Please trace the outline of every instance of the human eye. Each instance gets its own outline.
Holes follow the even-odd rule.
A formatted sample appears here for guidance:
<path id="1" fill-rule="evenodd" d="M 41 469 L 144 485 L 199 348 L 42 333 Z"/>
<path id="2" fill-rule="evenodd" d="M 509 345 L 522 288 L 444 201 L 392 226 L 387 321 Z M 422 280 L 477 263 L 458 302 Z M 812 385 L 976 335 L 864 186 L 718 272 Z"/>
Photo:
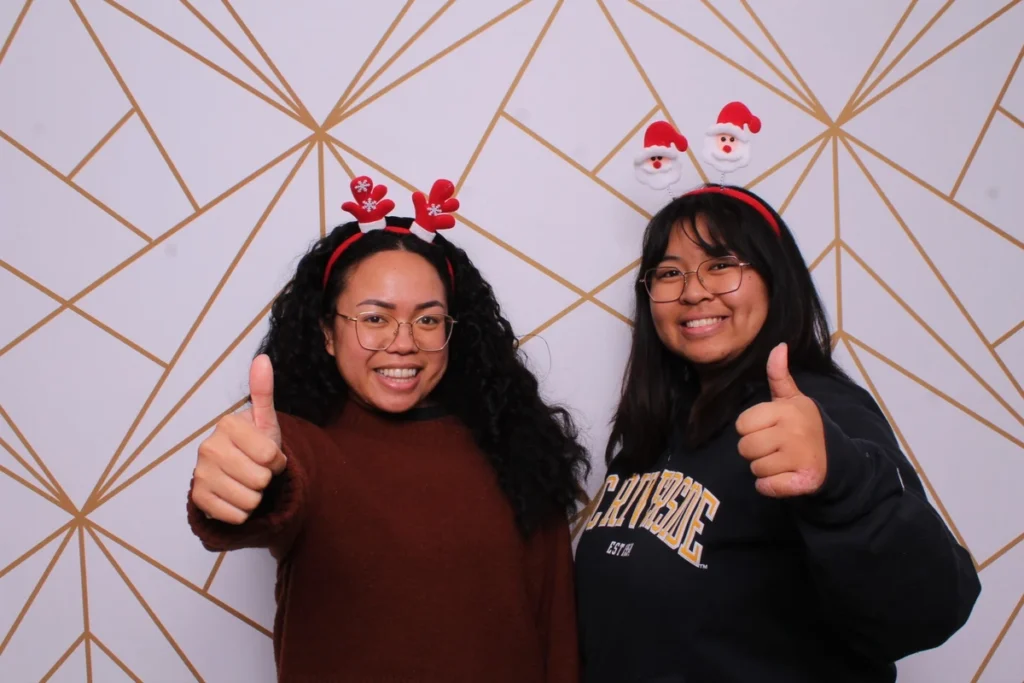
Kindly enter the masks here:
<path id="1" fill-rule="evenodd" d="M 388 324 L 389 320 L 387 316 L 379 313 L 365 313 L 360 316 L 360 322 L 372 326 L 384 326 Z"/>
<path id="2" fill-rule="evenodd" d="M 417 318 L 416 324 L 421 327 L 428 328 L 435 327 L 441 324 L 443 317 L 437 314 L 427 314 Z"/>
<path id="3" fill-rule="evenodd" d="M 680 271 L 676 268 L 670 267 L 666 267 L 656 271 L 656 279 L 663 280 L 677 278 L 681 276 Z"/>

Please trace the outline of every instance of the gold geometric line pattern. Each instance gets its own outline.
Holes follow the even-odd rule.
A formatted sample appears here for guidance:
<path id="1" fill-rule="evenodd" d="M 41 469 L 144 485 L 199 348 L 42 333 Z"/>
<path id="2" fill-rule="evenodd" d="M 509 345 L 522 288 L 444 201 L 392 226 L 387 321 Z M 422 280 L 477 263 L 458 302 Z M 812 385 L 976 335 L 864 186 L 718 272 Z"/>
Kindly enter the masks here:
<path id="1" fill-rule="evenodd" d="M 612 160 L 647 123 L 660 109 L 660 105 L 656 104 L 638 122 L 598 163 L 590 172 L 595 176 Z"/>
<path id="2" fill-rule="evenodd" d="M 0 570 L 0 580 L 38 552 L 40 550 L 48 545 L 59 536 L 73 529 L 76 520 L 70 520 L 53 531 L 46 537 L 38 542 L 32 547 L 5 567 Z"/>
<path id="3" fill-rule="evenodd" d="M 456 192 L 460 191 L 476 162 L 481 152 L 487 143 L 499 119 L 503 114 L 509 102 L 523 75 L 529 66 L 539 46 L 543 40 L 562 6 L 564 0 L 558 0 L 541 29 L 496 110 L 456 184 Z M 517 121 L 509 118 L 511 122 L 519 125 Z"/>
<path id="4" fill-rule="evenodd" d="M 892 84 L 866 102 L 857 105 L 854 111 L 850 114 L 850 118 L 856 117 L 885 97 L 896 90 L 899 86 L 908 81 L 963 43 L 1018 4 L 1022 0 L 1011 0 L 1009 3 L 974 27 Z"/>
<path id="5" fill-rule="evenodd" d="M 366 58 L 336 102 L 325 117 L 324 122 L 331 120 L 342 107 L 348 96 L 385 44 L 406 14 L 415 0 L 406 0 L 405 4 L 392 21 L 387 29 Z"/>
<path id="6" fill-rule="evenodd" d="M 0 138 L 5 141 L 74 190 L 79 194 L 143 240 L 151 243 L 154 239 L 125 219 L 112 209 L 41 158 L 5 132 L 0 129 Z"/>
<path id="7" fill-rule="evenodd" d="M 202 588 L 202 593 L 208 593 L 213 583 L 217 573 L 223 563 L 224 559 L 226 558 L 227 552 L 220 552 Z"/>
<path id="8" fill-rule="evenodd" d="M 757 185 L 773 175 L 777 171 L 791 162 L 815 145 L 830 137 L 832 133 L 828 130 L 825 130 L 807 142 L 744 185 L 748 189 L 754 189 Z"/>
<path id="9" fill-rule="evenodd" d="M 1023 45 L 1002 87 L 990 112 L 986 118 L 981 130 L 954 184 L 949 196 L 954 199 L 984 139 L 995 116 L 1001 105 L 1002 101 L 1012 82 L 1024 57 L 1024 47 Z"/>
<path id="10" fill-rule="evenodd" d="M 119 658 L 98 638 L 94 634 L 90 634 L 90 641 L 94 644 L 115 664 L 130 678 L 136 683 L 144 683 L 141 679 L 129 669 L 125 663 Z"/>
<path id="11" fill-rule="evenodd" d="M 1023 128 L 1024 128 L 1024 120 L 1022 120 L 1006 109 L 1001 106 L 997 108 L 1001 114 L 1009 119 L 1014 123 Z"/>
<path id="12" fill-rule="evenodd" d="M 39 493 L 56 505 L 61 505 L 57 491 L 54 489 L 53 484 L 48 481 L 26 462 L 13 447 L 13 446 L 0 437 L 0 446 L 10 454 L 22 467 L 27 472 L 46 490 L 44 491 L 39 491 L 32 485 L 28 483 L 22 482 L 20 478 L 6 469 L 2 470 L 9 476 Z"/>
<path id="13" fill-rule="evenodd" d="M 73 180 L 75 176 L 100 150 L 120 129 L 131 117 L 135 113 L 135 109 L 129 109 L 124 116 L 115 123 L 111 128 L 67 175 L 68 181 Z"/>
<path id="14" fill-rule="evenodd" d="M 910 0 L 905 10 L 874 58 L 858 84 L 853 91 L 837 117 L 837 121 L 845 121 L 853 106 L 866 84 L 871 75 L 875 70 L 899 33 L 916 6 L 919 0 Z"/>
<path id="15" fill-rule="evenodd" d="M 165 162 L 194 210 L 198 210 L 199 206 L 178 170 L 134 96 L 86 16 L 79 6 L 78 0 L 69 0 L 115 79 L 136 112 L 140 121 L 146 129 Z"/>
<path id="16" fill-rule="evenodd" d="M 1022 329 L 1024 329 L 1024 319 L 1012 328 L 992 342 L 992 346 L 993 348 L 997 347 L 1006 341 Z"/>
<path id="17" fill-rule="evenodd" d="M 975 675 L 971 678 L 971 683 L 977 683 L 1014 622 L 1024 607 L 1024 594 L 1022 594 L 1019 600 L 1007 619 L 987 653 Z"/>
<path id="18" fill-rule="evenodd" d="M 345 112 L 350 105 L 358 100 L 379 78 L 398 59 L 454 4 L 455 0 L 448 0 L 437 10 L 364 82 L 361 86 L 338 106 L 334 116 L 328 118 L 323 127 L 326 129 L 336 121 L 336 117 Z"/>
<path id="19" fill-rule="evenodd" d="M 85 540 L 83 526 L 79 525 L 77 530 L 79 543 L 80 565 L 82 597 L 83 619 L 84 630 L 83 635 L 85 639 L 85 653 L 87 677 L 87 683 L 92 683 L 92 668 L 91 641 L 87 638 L 91 634 L 88 604 L 89 606 L 88 592 Z"/>
<path id="20" fill-rule="evenodd" d="M 13 25 L 2 47 L 0 47 L 0 64 L 2 64 L 7 53 L 32 4 L 33 0 L 26 0 Z"/>
<path id="21" fill-rule="evenodd" d="M 979 564 L 978 567 L 979 571 L 983 571 L 986 568 L 991 565 L 1004 555 L 1011 551 L 1015 547 L 1024 541 L 1024 533 L 1021 534 L 996 551 L 988 558 Z"/>
<path id="22" fill-rule="evenodd" d="M 844 125 L 855 116 L 854 112 L 873 91 L 927 33 L 938 21 L 955 0 L 947 0 L 944 4 L 929 20 L 896 56 L 880 74 L 851 102 L 844 108 L 844 115 L 837 118 L 837 125 Z"/>
<path id="23" fill-rule="evenodd" d="M 51 679 L 54 675 L 83 641 L 88 642 L 86 633 L 81 633 L 65 651 L 55 663 L 40 680 L 40 683 L 45 683 Z M 87 661 L 87 683 L 92 683 L 91 670 L 91 665 Z"/>
<path id="24" fill-rule="evenodd" d="M 0 464 L 0 472 L 53 504 L 59 506 L 59 502 L 51 493 L 43 491 L 34 484 L 21 477 L 21 476 Z M 9 445 L 0 438 L 0 446 L 3 446 L 6 450 L 10 451 Z"/>
<path id="25" fill-rule="evenodd" d="M 817 149 L 797 179 L 793 187 L 786 197 L 780 205 L 777 211 L 780 216 L 784 216 L 787 208 L 794 197 L 802 186 L 805 180 L 821 155 L 829 141 L 827 136 L 823 134 L 821 137 L 821 142 Z"/>
<path id="26" fill-rule="evenodd" d="M 269 216 L 314 147 L 314 143 L 310 142 L 298 159 L 234 257 L 224 273 L 162 374 L 133 424 L 122 445 L 108 463 L 87 502 L 86 509 L 95 501 L 95 497 L 99 492 L 128 439 L 132 436 L 136 427 L 190 343 L 193 337 L 230 277 Z M 123 471 L 138 454 L 143 446 L 127 460 L 119 471 Z"/>
<path id="27" fill-rule="evenodd" d="M 59 502 L 59 506 L 63 509 L 74 512 L 75 508 L 70 498 L 50 471 L 44 462 L 9 415 L 2 405 L 0 405 L 0 417 L 6 422 L 15 435 L 21 442 L 33 460 L 39 467 L 42 474 L 46 477 L 55 493 Z"/>

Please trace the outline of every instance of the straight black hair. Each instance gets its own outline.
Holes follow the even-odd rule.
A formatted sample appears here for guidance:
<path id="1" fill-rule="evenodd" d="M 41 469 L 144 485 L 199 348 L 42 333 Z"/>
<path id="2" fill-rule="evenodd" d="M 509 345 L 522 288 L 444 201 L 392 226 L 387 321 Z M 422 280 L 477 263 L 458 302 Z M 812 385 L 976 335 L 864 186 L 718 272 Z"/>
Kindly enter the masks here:
<path id="1" fill-rule="evenodd" d="M 772 348 L 785 341 L 789 348 L 790 372 L 808 371 L 849 379 L 832 358 L 829 323 L 810 272 L 790 230 L 781 217 L 755 193 L 733 186 L 724 186 L 748 196 L 768 210 L 779 226 L 779 236 L 754 207 L 719 192 L 680 196 L 662 208 L 650 221 L 644 234 L 639 277 L 634 287 L 635 309 L 631 349 L 624 376 L 622 392 L 605 453 L 606 462 L 615 461 L 630 472 L 646 468 L 662 454 L 677 423 L 685 422 L 685 442 L 692 448 L 700 445 L 734 422 L 743 403 L 766 381 L 766 363 Z M 763 278 L 769 293 L 768 313 L 764 325 L 749 346 L 737 357 L 717 368 L 700 383 L 693 365 L 664 346 L 656 331 L 642 275 L 659 264 L 666 252 L 671 233 L 688 223 L 696 227 L 699 216 L 708 229 L 706 238 L 693 229 L 687 233 L 711 258 L 732 254 L 745 261 Z"/>

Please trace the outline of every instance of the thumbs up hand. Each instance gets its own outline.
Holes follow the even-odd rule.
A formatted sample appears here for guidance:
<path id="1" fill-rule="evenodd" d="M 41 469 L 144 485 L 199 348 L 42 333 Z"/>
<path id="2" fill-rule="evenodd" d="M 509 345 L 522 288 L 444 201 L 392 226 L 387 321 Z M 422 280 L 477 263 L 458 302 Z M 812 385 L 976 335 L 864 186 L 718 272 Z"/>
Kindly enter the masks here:
<path id="1" fill-rule="evenodd" d="M 281 433 L 273 403 L 273 369 L 269 358 L 265 354 L 254 359 L 250 369 L 250 386 L 251 408 L 222 418 L 211 435 L 200 444 L 191 497 L 196 506 L 210 518 L 233 524 L 243 524 L 262 499 L 263 492 L 274 477 L 284 471 L 286 459 L 281 449 Z"/>
<path id="2" fill-rule="evenodd" d="M 826 457 L 824 427 L 820 412 L 813 400 L 801 393 L 788 369 L 788 350 L 785 344 L 780 344 L 770 354 L 767 366 L 768 381 L 771 393 L 771 401 L 758 404 L 744 411 L 736 421 L 736 428 L 741 438 L 738 445 L 739 454 L 750 462 L 751 471 L 757 477 L 756 488 L 763 495 L 773 497 L 790 497 L 811 494 L 819 490 L 824 482 L 826 473 Z"/>

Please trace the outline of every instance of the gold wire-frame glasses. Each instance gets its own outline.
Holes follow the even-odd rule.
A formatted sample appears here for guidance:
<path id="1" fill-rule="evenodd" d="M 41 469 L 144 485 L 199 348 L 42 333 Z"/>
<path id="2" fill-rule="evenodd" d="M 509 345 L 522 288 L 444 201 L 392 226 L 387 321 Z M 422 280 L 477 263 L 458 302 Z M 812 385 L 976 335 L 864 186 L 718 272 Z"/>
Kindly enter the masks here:
<path id="1" fill-rule="evenodd" d="M 735 292 L 741 286 L 743 278 L 743 268 L 751 264 L 740 260 L 734 256 L 726 256 L 706 260 L 699 264 L 696 270 L 684 271 L 674 266 L 661 266 L 648 269 L 639 281 L 643 284 L 652 302 L 659 303 L 666 303 L 679 300 L 685 291 L 689 275 L 695 274 L 702 287 L 710 294 L 719 295 Z"/>
<path id="2" fill-rule="evenodd" d="M 400 321 L 393 316 L 383 312 L 366 312 L 353 316 L 335 311 L 336 316 L 354 323 L 357 340 L 361 347 L 370 351 L 383 351 L 390 347 L 397 338 L 402 326 L 409 325 L 413 342 L 418 350 L 426 352 L 442 351 L 449 343 L 456 320 L 447 314 L 433 313 L 424 314 L 412 321 Z"/>

